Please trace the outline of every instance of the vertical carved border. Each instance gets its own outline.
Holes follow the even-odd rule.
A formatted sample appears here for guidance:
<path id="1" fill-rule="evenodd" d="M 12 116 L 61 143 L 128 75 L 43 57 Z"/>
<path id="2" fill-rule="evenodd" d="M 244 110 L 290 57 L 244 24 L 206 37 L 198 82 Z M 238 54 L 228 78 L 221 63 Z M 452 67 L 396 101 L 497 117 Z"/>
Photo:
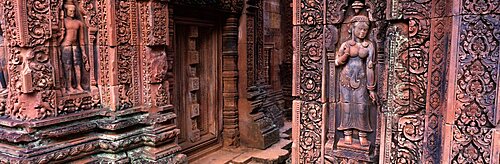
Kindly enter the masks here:
<path id="1" fill-rule="evenodd" d="M 424 143 L 422 159 L 425 163 L 437 163 L 440 161 L 443 148 L 441 144 L 443 140 L 442 135 L 443 115 L 446 110 L 446 97 L 445 99 L 446 91 L 446 70 L 450 53 L 449 54 L 450 33 L 452 31 L 446 28 L 451 26 L 451 20 L 448 16 L 451 11 L 449 7 L 451 5 L 449 1 L 445 0 L 432 0 L 432 12 L 431 31 L 428 73 L 427 96 L 426 109 L 425 128 Z"/>
<path id="2" fill-rule="evenodd" d="M 97 54 L 98 66 L 98 83 L 101 100 L 104 106 L 111 106 L 112 101 L 111 98 L 110 87 L 109 85 L 113 83 L 110 82 L 109 71 L 109 57 L 110 49 L 109 45 L 110 41 L 110 32 L 108 32 L 108 27 L 112 28 L 109 21 L 112 17 L 108 10 L 110 10 L 109 0 L 96 0 L 98 25 L 97 26 L 98 30 L 97 35 L 97 45 L 98 50 Z"/>
<path id="3" fill-rule="evenodd" d="M 459 15 L 453 16 L 453 26 L 460 27 L 452 30 L 452 37 L 450 63 L 448 72 L 449 84 L 448 91 L 447 114 L 445 119 L 444 136 L 446 136 L 443 149 L 443 162 L 452 163 L 498 163 L 498 157 L 495 157 L 494 150 L 498 151 L 494 142 L 498 142 L 498 128 L 499 120 L 498 116 L 499 80 L 500 39 L 500 16 L 495 14 L 488 14 L 484 15 Z M 454 4 L 454 7 L 466 8 L 468 3 L 460 4 Z"/>
<path id="4" fill-rule="evenodd" d="M 398 119 L 399 121 L 398 111 L 404 110 L 409 108 L 410 100 L 406 97 L 403 96 L 409 82 L 408 55 L 408 44 L 409 40 L 407 28 L 409 27 L 405 24 L 397 23 L 388 26 L 386 43 L 387 61 L 386 70 L 387 68 L 387 101 L 382 108 L 383 113 L 381 139 L 383 142 L 381 145 L 381 151 L 379 161 L 381 163 L 389 163 L 396 160 L 396 152 L 400 146 L 397 145 L 398 125 Z"/>
<path id="5" fill-rule="evenodd" d="M 432 5 L 431 1 L 418 1 L 412 0 L 406 1 L 396 0 L 392 0 L 388 2 L 386 17 L 393 24 L 389 26 L 387 34 L 389 38 L 387 41 L 386 50 L 389 54 L 388 64 L 385 66 L 388 70 L 387 81 L 387 104 L 383 107 L 384 115 L 382 123 L 384 127 L 381 137 L 382 141 L 380 163 L 417 163 L 422 160 L 425 141 L 426 109 L 428 88 L 429 46 L 431 22 L 430 10 Z"/>
<path id="6" fill-rule="evenodd" d="M 311 1 L 303 0 L 294 0 L 294 42 L 293 85 L 292 95 L 299 98 L 294 100 L 293 111 L 293 131 L 294 145 L 292 149 L 292 163 L 324 163 L 323 155 L 324 149 L 324 109 L 326 105 L 324 90 L 324 69 L 325 59 L 324 35 L 326 8 L 326 4 L 325 0 L 315 0 Z"/>
<path id="7" fill-rule="evenodd" d="M 247 45 L 247 75 L 247 87 L 253 85 L 255 82 L 256 73 L 254 72 L 256 71 L 255 67 L 257 67 L 255 64 L 255 51 L 258 50 L 255 45 L 259 43 L 256 43 L 255 23 L 259 21 L 257 15 L 256 17 L 256 13 L 258 9 L 256 9 L 252 6 L 247 9 L 248 15 L 247 13 L 246 24 L 246 31 L 247 37 L 246 35 Z M 257 21 L 256 19 L 257 16 Z"/>

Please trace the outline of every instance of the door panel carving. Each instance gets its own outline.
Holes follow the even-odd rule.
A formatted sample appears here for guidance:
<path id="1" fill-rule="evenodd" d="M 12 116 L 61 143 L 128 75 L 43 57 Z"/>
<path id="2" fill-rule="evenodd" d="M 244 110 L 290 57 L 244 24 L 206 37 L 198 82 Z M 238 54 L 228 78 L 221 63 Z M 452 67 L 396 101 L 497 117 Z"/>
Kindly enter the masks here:
<path id="1" fill-rule="evenodd" d="M 177 97 L 179 119 L 178 123 L 181 128 L 181 134 L 179 138 L 180 145 L 187 151 L 194 147 L 198 147 L 201 145 L 205 145 L 218 140 L 219 136 L 219 120 L 220 107 L 218 101 L 220 81 L 218 75 L 218 62 L 219 58 L 218 45 L 218 32 L 216 27 L 212 24 L 201 25 L 188 22 L 184 24 L 180 23 L 176 24 L 177 34 L 177 41 L 178 45 L 176 49 L 177 53 L 176 72 L 176 86 L 178 86 Z"/>

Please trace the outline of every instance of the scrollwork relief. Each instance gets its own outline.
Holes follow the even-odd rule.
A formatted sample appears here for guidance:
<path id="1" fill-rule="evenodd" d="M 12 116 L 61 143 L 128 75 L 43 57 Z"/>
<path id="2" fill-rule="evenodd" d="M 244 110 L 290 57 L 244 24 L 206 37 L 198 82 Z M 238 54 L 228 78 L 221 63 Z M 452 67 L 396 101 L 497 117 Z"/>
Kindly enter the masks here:
<path id="1" fill-rule="evenodd" d="M 462 26 L 459 33 L 457 61 L 456 86 L 455 90 L 456 102 L 456 107 L 453 121 L 455 126 L 453 127 L 452 158 L 452 163 L 462 163 L 466 162 L 479 163 L 489 163 L 491 159 L 492 130 L 496 125 L 494 113 L 498 110 L 495 105 L 498 100 L 496 99 L 498 83 L 498 67 L 500 55 L 499 52 L 500 28 L 499 15 L 486 15 L 482 16 L 476 15 L 465 15 L 461 17 Z"/>
<path id="2" fill-rule="evenodd" d="M 323 109 L 320 101 L 322 89 L 321 90 L 322 74 L 322 70 L 323 66 L 322 62 L 323 54 L 323 45 L 322 41 L 323 37 L 323 26 L 301 26 L 300 29 L 300 55 L 301 53 L 300 61 L 301 65 L 300 72 L 300 99 L 304 102 L 301 104 L 300 123 L 300 130 L 299 149 L 300 159 L 299 163 L 311 163 L 320 162 L 321 146 L 321 138 L 322 134 L 321 129 L 322 117 L 321 117 Z M 309 12 L 316 10 L 312 9 Z"/>
<path id="3" fill-rule="evenodd" d="M 462 2 L 462 14 L 491 14 L 496 13 L 496 14 L 500 13 L 500 2 L 497 0 L 484 0 L 480 1 L 476 0 L 461 0 Z"/>
<path id="4" fill-rule="evenodd" d="M 27 28 L 24 29 L 27 30 L 27 36 L 26 45 L 31 46 L 46 45 L 46 41 L 51 38 L 52 32 L 51 33 L 50 12 L 50 0 L 28 0 L 26 5 L 27 9 L 26 11 L 27 15 Z"/>

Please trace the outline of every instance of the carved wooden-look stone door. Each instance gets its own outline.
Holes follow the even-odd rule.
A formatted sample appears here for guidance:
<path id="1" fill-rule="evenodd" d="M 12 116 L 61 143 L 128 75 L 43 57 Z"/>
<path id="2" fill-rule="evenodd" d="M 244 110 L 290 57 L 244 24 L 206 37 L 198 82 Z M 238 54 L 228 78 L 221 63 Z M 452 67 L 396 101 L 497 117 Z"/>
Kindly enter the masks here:
<path id="1" fill-rule="evenodd" d="M 176 64 L 175 68 L 176 76 L 176 98 L 178 118 L 178 124 L 181 130 L 179 138 L 179 143 L 185 152 L 187 153 L 218 141 L 220 136 L 219 131 L 221 122 L 219 117 L 220 111 L 220 88 L 221 80 L 219 80 L 219 60 L 220 62 L 219 52 L 220 48 L 218 48 L 220 39 L 219 32 L 216 25 L 212 23 L 193 20 L 186 20 L 180 19 L 176 21 L 176 53 Z"/>
<path id="2" fill-rule="evenodd" d="M 293 103 L 293 134 L 292 163 L 500 163 L 500 139 L 499 82 L 500 9 L 498 0 L 488 0 L 479 2 L 466 0 L 455 1 L 447 0 L 317 0 L 315 1 L 294 1 L 294 45 L 293 88 L 292 95 L 296 98 Z"/>

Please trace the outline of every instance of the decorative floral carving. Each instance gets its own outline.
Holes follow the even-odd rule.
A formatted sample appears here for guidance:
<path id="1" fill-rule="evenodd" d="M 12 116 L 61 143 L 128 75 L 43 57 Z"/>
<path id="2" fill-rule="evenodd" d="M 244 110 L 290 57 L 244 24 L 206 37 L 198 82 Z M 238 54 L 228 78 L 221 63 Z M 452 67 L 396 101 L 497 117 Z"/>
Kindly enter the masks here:
<path id="1" fill-rule="evenodd" d="M 99 71 L 98 76 L 99 74 L 99 85 L 106 85 L 109 81 L 109 46 L 108 48 L 109 40 L 108 21 L 107 10 L 109 10 L 105 0 L 96 0 L 97 12 L 96 16 L 99 21 L 98 26 L 97 38 L 98 50 Z M 107 87 L 101 87 L 102 99 L 101 101 L 105 104 L 111 104 L 110 92 L 110 88 L 106 86 Z"/>
<path id="2" fill-rule="evenodd" d="M 20 41 L 21 37 L 19 31 L 19 27 L 20 27 L 17 21 L 16 20 L 16 13 L 17 1 L 9 0 L 4 0 L 3 2 L 2 0 L 4 19 L 4 25 L 5 29 L 4 33 L 5 39 L 7 44 L 4 46 L 8 46 L 12 47 L 14 46 L 18 46 L 22 43 Z"/>
<path id="3" fill-rule="evenodd" d="M 61 115 L 65 114 L 74 113 L 78 111 L 87 110 L 89 110 L 95 107 L 98 107 L 94 100 L 92 96 L 86 96 L 84 97 L 64 97 L 59 100 L 59 107 L 58 114 Z"/>
<path id="4" fill-rule="evenodd" d="M 460 43 L 461 47 L 458 56 L 458 66 L 456 95 L 458 102 L 458 108 L 455 113 L 455 123 L 460 126 L 485 127 L 491 127 L 495 124 L 494 120 L 494 114 L 496 89 L 498 81 L 498 70 L 499 48 L 498 48 L 500 37 L 499 29 L 500 27 L 500 22 L 496 21 L 500 17 L 488 15 L 486 16 L 463 16 L 461 20 L 465 23 L 460 33 Z"/>
<path id="5" fill-rule="evenodd" d="M 53 68 L 50 62 L 49 61 L 49 55 L 48 48 L 46 47 L 35 47 L 31 52 L 27 54 L 26 58 L 32 71 L 32 77 L 33 91 L 41 91 L 45 90 L 52 89 L 54 83 L 53 76 Z"/>
<path id="6" fill-rule="evenodd" d="M 495 127 L 494 115 L 496 108 L 496 99 L 498 83 L 498 69 L 500 56 L 499 52 L 500 28 L 499 15 L 486 15 L 482 16 L 468 15 L 461 16 L 462 27 L 459 32 L 459 39 L 458 44 L 456 84 L 455 92 L 456 98 L 456 104 L 453 133 L 452 150 L 452 163 L 465 163 L 469 162 L 476 163 L 489 163 L 491 156 L 490 147 L 492 143 L 492 139 L 491 128 Z"/>
<path id="7" fill-rule="evenodd" d="M 168 41 L 168 14 L 165 14 L 169 12 L 168 11 L 167 5 L 163 2 L 151 1 L 153 2 L 150 2 L 152 12 L 150 16 L 152 17 L 151 24 L 152 22 L 151 29 L 151 34 L 148 38 L 152 39 L 151 40 L 149 44 L 158 45 L 164 45 L 169 42 Z"/>
<path id="8" fill-rule="evenodd" d="M 119 109 L 125 109 L 133 106 L 140 103 L 139 97 L 140 92 L 138 87 L 140 86 L 139 81 L 138 58 L 136 54 L 137 52 L 137 46 L 134 45 L 136 40 L 135 31 L 130 29 L 134 29 L 136 22 L 131 20 L 135 20 L 135 13 L 136 3 L 129 1 L 120 1 L 116 6 L 117 17 L 116 18 L 117 39 L 118 73 L 118 81 L 120 85 L 119 87 L 120 97 L 119 95 L 120 100 Z"/>
<path id="9" fill-rule="evenodd" d="M 325 7 L 322 1 L 318 0 L 301 0 L 300 5 L 300 15 L 301 16 L 296 19 L 300 20 L 300 24 L 308 25 L 310 26 L 314 26 L 319 24 L 323 24 L 323 15 L 324 7 Z"/>
<path id="10" fill-rule="evenodd" d="M 460 0 L 462 1 L 461 5 L 462 3 L 461 9 L 462 7 L 462 14 L 489 14 L 496 13 L 496 14 L 500 13 L 500 2 L 497 0 Z"/>
<path id="11" fill-rule="evenodd" d="M 26 45 L 28 46 L 45 45 L 47 40 L 51 38 L 52 32 L 51 34 L 50 11 L 50 0 L 28 0 L 26 4 L 27 10 L 26 9 L 27 17 L 27 28 L 24 30 L 27 30 L 27 36 Z"/>
<path id="12" fill-rule="evenodd" d="M 431 0 L 397 0 L 395 1 L 399 1 L 403 16 L 403 19 L 414 18 L 418 18 L 419 20 L 431 18 L 431 4 L 432 6 Z"/>
<path id="13" fill-rule="evenodd" d="M 323 64 L 322 60 L 324 47 L 322 42 L 323 36 L 323 26 L 300 26 L 300 47 L 299 51 L 301 55 L 300 58 L 300 98 L 303 102 L 301 106 L 300 120 L 299 121 L 301 125 L 299 130 L 299 163 L 315 163 L 321 161 L 320 156 L 322 147 L 321 142 L 322 130 L 321 125 L 323 121 L 321 116 L 323 111 L 321 103 L 322 87 L 322 74 Z M 313 11 L 316 9 L 312 9 L 309 11 Z"/>
<path id="14" fill-rule="evenodd" d="M 347 11 L 347 4 L 348 4 L 347 0 L 328 0 L 327 3 L 326 19 L 329 24 L 333 24 L 342 23 L 342 22 L 344 19 L 345 12 Z"/>
<path id="15" fill-rule="evenodd" d="M 98 26 L 98 24 L 96 12 L 96 8 L 94 5 L 94 1 L 90 0 L 79 0 L 79 3 L 82 14 L 87 26 L 94 27 L 92 28 L 97 28 Z"/>
<path id="16" fill-rule="evenodd" d="M 440 146 L 442 142 L 442 125 L 444 110 L 446 101 L 445 99 L 446 91 L 443 89 L 447 83 L 445 82 L 447 61 L 448 48 L 449 38 L 451 30 L 446 29 L 450 24 L 449 18 L 438 18 L 432 21 L 431 39 L 429 67 L 428 85 L 426 117 L 425 123 L 426 123 L 424 139 L 423 158 L 426 163 L 438 163 L 441 159 L 441 150 L 444 149 Z M 450 10 L 447 9 L 447 5 L 445 0 L 438 0 L 433 6 L 433 17 L 442 17 L 449 14 Z"/>

